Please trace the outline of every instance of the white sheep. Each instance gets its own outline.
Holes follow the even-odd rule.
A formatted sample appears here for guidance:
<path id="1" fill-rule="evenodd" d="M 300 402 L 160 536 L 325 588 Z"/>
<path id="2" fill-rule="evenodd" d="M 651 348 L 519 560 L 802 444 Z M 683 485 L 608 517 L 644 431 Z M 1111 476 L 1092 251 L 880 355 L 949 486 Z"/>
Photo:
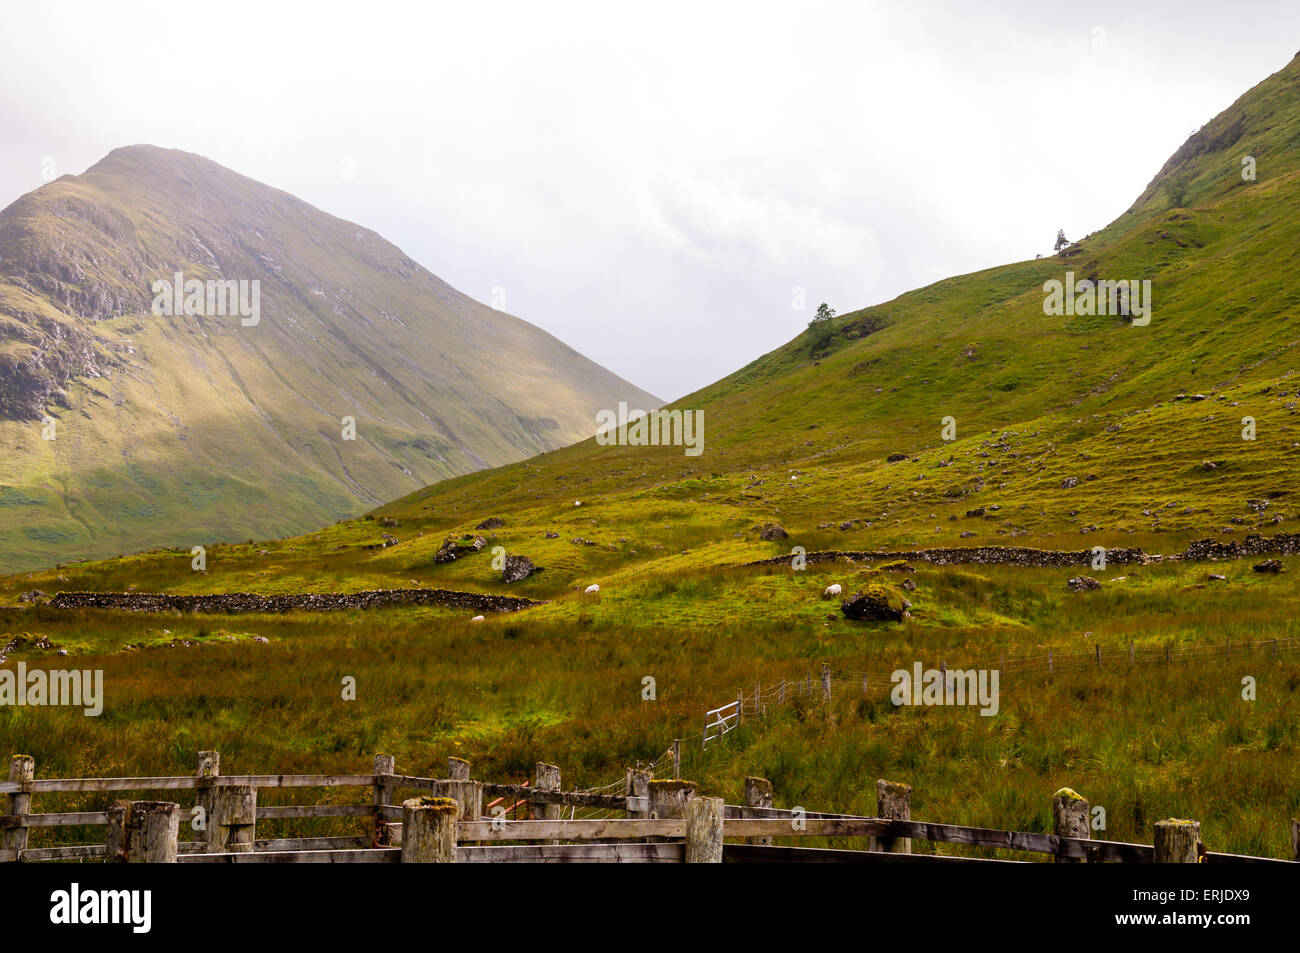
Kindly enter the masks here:
<path id="1" fill-rule="evenodd" d="M 471 620 L 472 623 L 476 623 L 483 622 L 486 618 L 482 615 L 475 615 Z"/>
<path id="2" fill-rule="evenodd" d="M 592 584 L 587 587 L 584 591 L 584 593 L 589 595 L 598 594 L 600 590 L 599 584 Z"/>
<path id="3" fill-rule="evenodd" d="M 837 583 L 827 586 L 823 593 L 823 599 L 828 599 L 840 596 L 842 589 L 840 584 Z"/>

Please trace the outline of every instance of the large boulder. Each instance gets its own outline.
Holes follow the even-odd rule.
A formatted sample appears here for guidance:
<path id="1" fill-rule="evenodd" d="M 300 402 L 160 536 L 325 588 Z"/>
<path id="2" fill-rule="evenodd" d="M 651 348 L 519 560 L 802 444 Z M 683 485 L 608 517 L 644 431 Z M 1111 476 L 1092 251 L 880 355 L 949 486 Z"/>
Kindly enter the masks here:
<path id="1" fill-rule="evenodd" d="M 503 527 L 505 524 L 504 520 L 498 517 L 489 517 L 478 524 L 474 529 L 481 530 L 490 530 Z"/>
<path id="2" fill-rule="evenodd" d="M 1265 573 L 1276 574 L 1285 572 L 1281 562 L 1276 559 L 1268 559 L 1253 566 L 1253 571 L 1260 573 Z"/>
<path id="3" fill-rule="evenodd" d="M 1081 575 L 1070 578 L 1067 582 L 1067 588 L 1072 592 L 1077 592 L 1101 589 L 1101 583 L 1094 578 Z"/>
<path id="4" fill-rule="evenodd" d="M 508 584 L 523 580 L 533 573 L 535 569 L 533 562 L 528 557 L 519 555 L 507 555 L 505 561 L 502 573 L 504 582 Z"/>
<path id="5" fill-rule="evenodd" d="M 786 530 L 778 524 L 769 522 L 761 530 L 759 536 L 761 540 L 768 541 L 775 541 L 788 538 L 788 534 Z"/>
<path id="6" fill-rule="evenodd" d="M 908 603 L 885 586 L 877 585 L 869 585 L 842 603 L 841 610 L 846 617 L 854 620 L 874 622 L 889 621 L 902 621 L 907 615 Z"/>
<path id="7" fill-rule="evenodd" d="M 465 534 L 458 538 L 448 538 L 434 556 L 435 563 L 447 563 L 468 554 L 479 551 L 486 545 L 486 540 L 482 537 Z"/>

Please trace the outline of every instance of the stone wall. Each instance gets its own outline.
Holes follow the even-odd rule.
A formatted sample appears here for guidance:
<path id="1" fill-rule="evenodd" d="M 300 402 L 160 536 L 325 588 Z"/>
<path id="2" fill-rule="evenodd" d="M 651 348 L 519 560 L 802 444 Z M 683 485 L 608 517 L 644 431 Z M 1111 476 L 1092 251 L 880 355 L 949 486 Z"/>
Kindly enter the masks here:
<path id="1" fill-rule="evenodd" d="M 60 592 L 49 603 L 50 607 L 64 609 L 94 608 L 144 612 L 174 611 L 233 615 L 245 614 L 378 608 L 397 605 L 434 605 L 476 612 L 513 612 L 543 604 L 526 598 L 434 589 L 393 589 L 364 591 L 355 593 L 313 593 L 289 595 L 263 595 L 252 593 L 231 593 L 204 595 L 182 595 L 127 592 Z"/>

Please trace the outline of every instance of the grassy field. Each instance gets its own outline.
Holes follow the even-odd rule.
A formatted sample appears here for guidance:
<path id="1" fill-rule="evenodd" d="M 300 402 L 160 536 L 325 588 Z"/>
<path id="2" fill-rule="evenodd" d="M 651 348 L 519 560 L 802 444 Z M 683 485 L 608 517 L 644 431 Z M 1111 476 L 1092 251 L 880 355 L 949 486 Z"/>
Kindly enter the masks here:
<path id="1" fill-rule="evenodd" d="M 1174 564 L 1112 571 L 1100 592 L 1068 593 L 1063 570 L 915 566 L 912 620 L 872 627 L 843 618 L 819 593 L 830 581 L 849 583 L 862 567 L 703 569 L 592 599 L 573 593 L 537 610 L 470 623 L 464 614 L 425 609 L 234 618 L 27 610 L 23 626 L 73 650 L 78 667 L 104 668 L 108 702 L 98 719 L 65 709 L 0 709 L 0 739 L 12 750 L 35 754 L 41 776 L 191 774 L 199 748 L 218 748 L 227 772 L 363 772 L 375 752 L 395 753 L 401 770 L 437 775 L 449 754 L 471 759 L 478 778 L 523 781 L 537 759 L 562 765 L 568 785 L 593 786 L 617 779 L 624 765 L 651 760 L 679 737 L 685 750 L 683 774 L 734 800 L 746 773 L 770 777 L 779 805 L 871 813 L 876 776 L 914 784 L 914 816 L 928 820 L 1048 831 L 1051 791 L 1069 785 L 1107 809 L 1107 838 L 1150 841 L 1150 823 L 1167 815 L 1201 818 L 1211 849 L 1282 856 L 1287 846 L 1286 818 L 1300 807 L 1294 783 L 1300 662 L 1289 655 L 1128 667 L 1127 650 L 1225 643 L 1300 637 L 1299 598 L 1286 577 L 1267 577 L 1235 564 Z M 828 662 L 836 672 L 884 675 L 911 664 L 996 667 L 1000 660 L 1102 649 L 1103 666 L 1058 664 L 1056 673 L 1005 674 L 998 717 L 984 718 L 971 708 L 896 708 L 879 688 L 863 695 L 852 674 L 838 679 L 831 703 L 796 697 L 701 753 L 703 711 L 782 678 L 804 679 Z M 1258 700 L 1241 699 L 1243 675 L 1258 679 Z M 356 678 L 356 701 L 342 700 L 343 677 Z M 644 677 L 655 678 L 656 700 L 642 699 Z M 105 798 L 67 799 L 62 804 L 97 805 Z M 1204 583 L 1210 569 L 1228 575 L 1224 582 Z M 200 644 L 167 647 L 176 638 Z"/>

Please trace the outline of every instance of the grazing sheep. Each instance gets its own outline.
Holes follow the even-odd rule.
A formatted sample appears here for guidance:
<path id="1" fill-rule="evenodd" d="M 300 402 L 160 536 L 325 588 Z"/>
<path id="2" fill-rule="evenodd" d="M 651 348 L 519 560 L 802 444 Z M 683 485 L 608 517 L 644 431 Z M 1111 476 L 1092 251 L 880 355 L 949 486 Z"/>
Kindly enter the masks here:
<path id="1" fill-rule="evenodd" d="M 840 596 L 842 591 L 842 588 L 840 584 L 831 584 L 823 591 L 823 599 L 828 599 Z"/>
<path id="2" fill-rule="evenodd" d="M 471 620 L 472 623 L 476 623 L 483 622 L 486 618 L 482 615 L 476 615 Z"/>
<path id="3" fill-rule="evenodd" d="M 584 593 L 590 595 L 599 593 L 600 589 L 599 584 L 592 584 L 587 587 L 584 591 Z"/>

